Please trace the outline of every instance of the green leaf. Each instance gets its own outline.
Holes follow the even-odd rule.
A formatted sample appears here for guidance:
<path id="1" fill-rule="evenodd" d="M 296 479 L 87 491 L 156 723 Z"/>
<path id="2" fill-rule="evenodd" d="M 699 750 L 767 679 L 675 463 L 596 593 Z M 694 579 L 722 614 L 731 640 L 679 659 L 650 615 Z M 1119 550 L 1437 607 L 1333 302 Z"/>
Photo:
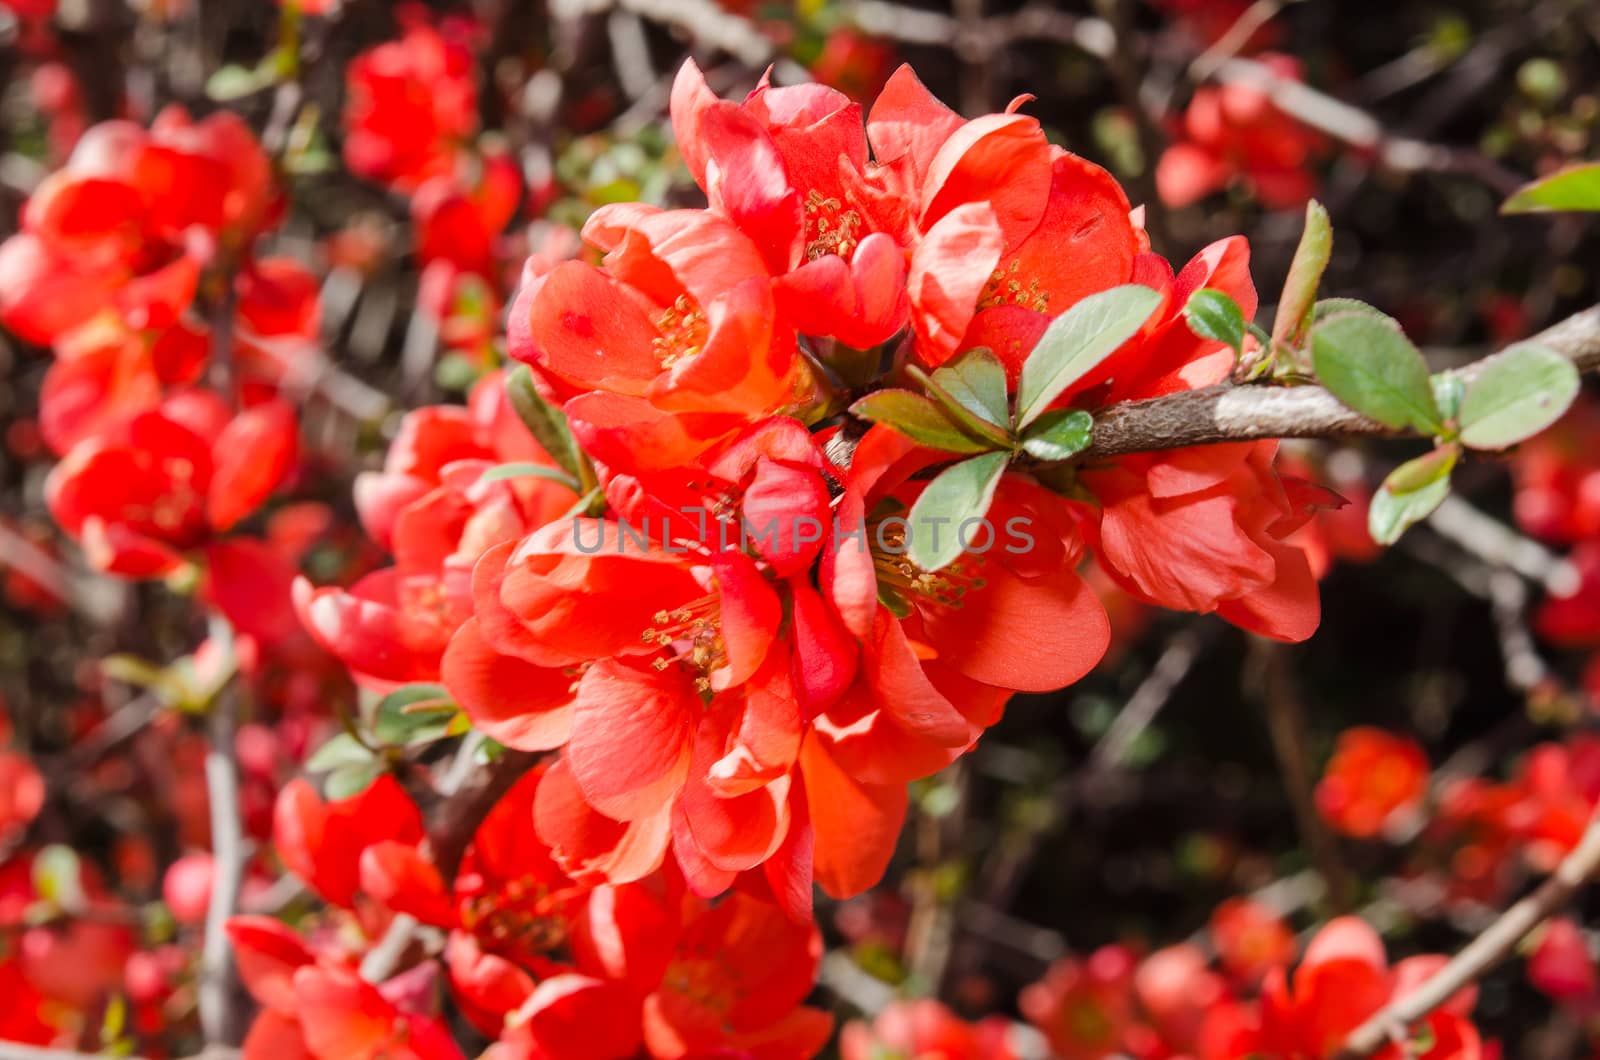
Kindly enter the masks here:
<path id="1" fill-rule="evenodd" d="M 388 745 L 408 745 L 418 731 L 433 726 L 445 729 L 458 710 L 449 691 L 439 684 L 415 683 L 406 685 L 385 696 L 377 705 L 372 724 L 373 735 L 378 742 Z"/>
<path id="2" fill-rule="evenodd" d="M 1455 372 L 1440 372 L 1431 378 L 1433 395 L 1442 420 L 1447 421 L 1455 420 L 1458 416 L 1465 389 L 1464 383 Z"/>
<path id="3" fill-rule="evenodd" d="M 920 444 L 943 451 L 966 454 L 986 452 L 994 448 L 991 444 L 971 437 L 960 429 L 933 400 L 911 391 L 902 389 L 883 389 L 867 395 L 855 403 L 850 410 L 856 416 L 891 428 Z"/>
<path id="4" fill-rule="evenodd" d="M 968 520 L 983 519 L 1010 458 L 1010 453 L 994 452 L 971 458 L 949 467 L 932 480 L 913 505 L 908 517 L 907 542 L 909 559 L 924 571 L 934 572 L 953 562 L 963 551 L 960 529 Z"/>
<path id="5" fill-rule="evenodd" d="M 577 492 L 578 484 L 573 477 L 560 470 L 529 462 L 510 462 L 493 467 L 485 471 L 480 478 L 479 482 L 495 482 L 520 477 L 539 477 L 561 484 Z"/>
<path id="6" fill-rule="evenodd" d="M 1184 316 L 1190 330 L 1199 337 L 1224 343 L 1232 349 L 1237 356 L 1241 355 L 1246 328 L 1241 308 L 1235 300 L 1225 293 L 1214 289 L 1202 288 L 1191 295 L 1183 310 Z"/>
<path id="7" fill-rule="evenodd" d="M 1408 461 L 1393 469 L 1385 480 L 1385 486 L 1395 493 L 1414 492 L 1432 484 L 1449 474 L 1460 456 L 1460 446 L 1448 442 L 1421 456 Z"/>
<path id="8" fill-rule="evenodd" d="M 372 751 L 348 732 L 341 732 L 336 734 L 314 752 L 304 763 L 304 768 L 309 772 L 325 772 L 349 765 L 370 761 L 374 757 Z"/>
<path id="9" fill-rule="evenodd" d="M 1374 306 L 1357 299 L 1341 297 L 1318 300 L 1313 307 L 1312 316 L 1313 323 L 1320 323 L 1332 317 L 1349 313 L 1361 313 L 1380 318 L 1385 318 L 1384 314 Z"/>
<path id="10" fill-rule="evenodd" d="M 262 90 L 272 82 L 265 66 L 251 69 L 235 64 L 219 67 L 208 79 L 205 86 L 205 94 L 215 102 L 224 103 L 244 98 Z"/>
<path id="11" fill-rule="evenodd" d="M 324 795 L 328 800 L 340 800 L 350 798 L 364 791 L 383 771 L 383 764 L 378 758 L 372 758 L 365 762 L 348 764 L 339 767 L 328 774 L 323 783 Z"/>
<path id="12" fill-rule="evenodd" d="M 1307 318 L 1311 314 L 1322 275 L 1331 256 L 1332 233 L 1327 210 L 1314 199 L 1307 202 L 1305 227 L 1288 271 L 1278 306 L 1271 337 L 1275 343 L 1293 344 L 1302 336 Z"/>
<path id="13" fill-rule="evenodd" d="M 1501 208 L 1501 212 L 1509 214 L 1550 211 L 1600 211 L 1600 162 L 1591 162 L 1568 167 L 1524 186 L 1507 199 Z"/>
<path id="14" fill-rule="evenodd" d="M 1439 432 L 1442 427 L 1427 368 L 1419 352 L 1390 318 L 1354 313 L 1331 318 L 1317 327 L 1313 334 L 1313 365 L 1318 380 L 1345 405 L 1393 429 L 1412 428 L 1431 435 Z"/>
<path id="15" fill-rule="evenodd" d="M 1022 440 L 1022 449 L 1029 455 L 1042 461 L 1055 462 L 1066 460 L 1087 448 L 1090 443 L 1093 420 L 1089 413 L 1081 410 L 1053 410 L 1044 414 L 1027 429 Z"/>
<path id="16" fill-rule="evenodd" d="M 1386 479 L 1382 487 L 1374 494 L 1369 510 L 1369 531 L 1374 540 L 1381 544 L 1392 544 L 1412 525 L 1431 514 L 1449 493 L 1451 472 L 1459 456 L 1459 447 L 1448 445 L 1400 465 Z"/>
<path id="17" fill-rule="evenodd" d="M 1094 294 L 1080 300 L 1050 324 L 1022 367 L 1017 394 L 1016 427 L 1021 430 L 1039 416 L 1054 400 L 1135 334 L 1160 304 L 1162 295 L 1142 285 L 1128 284 Z"/>
<path id="18" fill-rule="evenodd" d="M 1554 423 L 1569 407 L 1581 387 L 1580 375 L 1571 361 L 1553 350 L 1534 344 L 1519 344 L 1490 359 L 1467 386 L 1459 410 L 1461 442 L 1474 449 L 1501 449 L 1527 439 Z"/>
<path id="19" fill-rule="evenodd" d="M 996 355 L 984 346 L 967 351 L 932 373 L 931 379 L 965 409 L 988 423 L 1004 429 L 1009 425 L 1006 370 Z"/>
<path id="20" fill-rule="evenodd" d="M 434 374 L 435 383 L 443 389 L 460 392 L 468 391 L 481 375 L 482 371 L 477 360 L 459 353 L 450 353 L 441 358 L 435 365 Z"/>
<path id="21" fill-rule="evenodd" d="M 578 482 L 584 479 L 582 463 L 585 459 L 575 440 L 565 417 L 561 410 L 547 402 L 534 386 L 530 369 L 525 365 L 518 365 L 508 376 L 506 382 L 508 399 L 516 412 L 546 452 Z"/>

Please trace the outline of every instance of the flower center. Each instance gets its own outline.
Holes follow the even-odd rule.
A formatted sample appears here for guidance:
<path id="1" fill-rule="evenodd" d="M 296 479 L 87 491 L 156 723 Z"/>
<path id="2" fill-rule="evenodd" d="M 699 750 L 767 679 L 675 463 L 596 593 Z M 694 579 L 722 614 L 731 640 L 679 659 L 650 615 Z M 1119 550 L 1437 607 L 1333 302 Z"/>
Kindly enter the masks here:
<path id="1" fill-rule="evenodd" d="M 892 521 L 886 520 L 867 524 L 870 548 L 878 583 L 882 587 L 888 587 L 903 596 L 915 596 L 930 604 L 951 607 L 960 607 L 968 593 L 984 588 L 985 582 L 978 574 L 980 560 L 967 554 L 937 572 L 924 571 L 909 560 L 905 553 L 906 526 L 904 519 Z"/>
<path id="2" fill-rule="evenodd" d="M 467 900 L 461 913 L 464 926 L 497 949 L 515 949 L 525 953 L 549 953 L 560 947 L 566 940 L 566 927 L 547 886 L 529 875 L 506 882 L 500 889 L 483 892 Z"/>
<path id="3" fill-rule="evenodd" d="M 680 296 L 660 314 L 655 323 L 659 334 L 651 343 L 661 368 L 668 368 L 681 360 L 699 354 L 706 340 L 708 329 L 704 312 L 693 304 L 686 294 Z"/>
<path id="4" fill-rule="evenodd" d="M 862 222 L 860 214 L 854 209 L 844 209 L 844 205 L 837 197 L 825 197 L 814 188 L 808 194 L 804 204 L 808 239 L 805 250 L 806 260 L 812 261 L 828 254 L 835 254 L 848 259 L 859 242 L 857 232 Z"/>
<path id="5" fill-rule="evenodd" d="M 980 295 L 977 306 L 979 310 L 1006 305 L 1015 305 L 1041 313 L 1047 312 L 1051 292 L 1043 289 L 1040 280 L 1035 277 L 1024 280 L 1020 275 L 1020 259 L 1013 259 L 1008 266 L 993 272 Z"/>
<path id="6" fill-rule="evenodd" d="M 675 609 L 657 611 L 653 617 L 654 625 L 641 632 L 641 643 L 657 645 L 661 649 L 675 648 L 675 655 L 662 654 L 651 663 L 657 672 L 664 671 L 675 662 L 686 665 L 697 673 L 694 683 L 697 692 L 710 691 L 709 674 L 727 663 L 726 648 L 721 629 L 720 600 L 716 594 L 710 594 Z"/>

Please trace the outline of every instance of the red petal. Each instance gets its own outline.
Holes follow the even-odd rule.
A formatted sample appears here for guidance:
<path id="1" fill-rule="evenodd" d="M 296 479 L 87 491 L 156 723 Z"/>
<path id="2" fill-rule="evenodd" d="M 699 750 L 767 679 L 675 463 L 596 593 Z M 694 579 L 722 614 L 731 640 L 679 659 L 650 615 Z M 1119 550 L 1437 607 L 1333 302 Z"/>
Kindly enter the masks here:
<path id="1" fill-rule="evenodd" d="M 612 660 L 602 660 L 583 674 L 577 694 L 572 736 L 566 755 L 586 801 L 598 811 L 622 821 L 656 814 L 674 799 L 688 772 L 690 742 L 699 703 L 686 677 L 674 668 L 661 672 L 627 666 Z"/>
<path id="2" fill-rule="evenodd" d="M 904 785 L 876 786 L 862 784 L 842 772 L 814 732 L 806 737 L 800 757 L 809 814 L 814 830 L 814 863 L 816 880 L 831 897 L 843 899 L 860 893 L 878 884 L 892 855 L 909 804 Z"/>
<path id="3" fill-rule="evenodd" d="M 361 890 L 393 912 L 408 914 L 425 923 L 441 927 L 453 927 L 458 919 L 438 869 L 413 846 L 392 841 L 385 841 L 372 845 L 362 852 L 359 862 Z"/>
<path id="4" fill-rule="evenodd" d="M 298 423 L 294 408 L 285 401 L 273 400 L 240 412 L 224 429 L 213 446 L 214 470 L 207 497 L 207 516 L 214 529 L 224 531 L 255 510 L 292 470 L 298 455 Z"/>
<path id="5" fill-rule="evenodd" d="M 477 618 L 469 619 L 453 636 L 441 662 L 441 678 L 476 727 L 504 745 L 527 751 L 549 750 L 564 744 L 571 733 L 574 677 L 559 668 L 537 667 L 518 658 L 496 652 L 481 636 Z"/>

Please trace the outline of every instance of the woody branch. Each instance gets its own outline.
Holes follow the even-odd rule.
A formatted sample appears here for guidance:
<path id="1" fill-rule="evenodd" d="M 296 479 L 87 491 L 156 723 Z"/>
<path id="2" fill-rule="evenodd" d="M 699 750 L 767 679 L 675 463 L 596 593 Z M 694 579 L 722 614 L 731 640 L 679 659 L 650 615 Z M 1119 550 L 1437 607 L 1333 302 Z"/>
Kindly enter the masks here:
<path id="1" fill-rule="evenodd" d="M 1096 415 L 1092 443 L 1077 459 L 1091 461 L 1137 453 L 1219 443 L 1280 438 L 1402 437 L 1407 435 L 1349 409 L 1321 386 L 1218 385 L 1165 397 L 1108 406 Z M 1600 368 L 1600 308 L 1597 304 L 1528 339 L 1569 357 L 1582 372 Z M 1491 362 L 1498 353 L 1461 369 L 1462 378 L 1470 379 Z"/>

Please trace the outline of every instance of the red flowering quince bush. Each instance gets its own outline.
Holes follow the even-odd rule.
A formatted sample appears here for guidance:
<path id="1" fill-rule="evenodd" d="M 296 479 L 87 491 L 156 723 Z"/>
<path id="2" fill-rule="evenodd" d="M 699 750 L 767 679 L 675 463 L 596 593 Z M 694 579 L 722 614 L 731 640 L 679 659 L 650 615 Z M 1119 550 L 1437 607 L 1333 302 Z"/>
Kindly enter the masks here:
<path id="1" fill-rule="evenodd" d="M 1580 728 L 1600 667 L 1542 653 L 1600 647 L 1600 466 L 1579 372 L 1600 362 L 1595 311 L 1473 362 L 1436 370 L 1393 316 L 1329 290 L 1345 283 L 1317 170 L 1344 143 L 1371 166 L 1395 159 L 1307 116 L 1311 77 L 1263 5 L 1162 2 L 1130 21 L 1021 12 L 996 31 L 977 14 L 717 4 L 490 13 L 286 0 L 217 39 L 197 6 L 142 4 L 134 51 L 173 57 L 107 94 L 84 68 L 120 27 L 62 5 L 14 5 L 44 160 L 0 167 L 18 210 L 0 250 L 0 315 L 19 389 L 5 430 L 4 605 L 35 627 L 0 644 L 23 678 L 0 686 L 0 1045 L 105 1055 L 550 1060 L 1493 1058 L 1513 988 L 1577 1041 L 1600 1013 L 1592 941 L 1572 900 L 1600 866 L 1600 742 Z M 1403 679 L 1330 676 L 1362 702 L 1308 721 L 1291 653 L 1324 627 L 1361 644 L 1331 601 L 1358 577 L 1389 581 L 1411 559 L 1484 599 L 1519 710 L 1499 728 L 1434 658 Z M 1188 48 L 1194 92 L 1094 118 L 1111 170 L 1075 151 L 1051 101 L 1021 94 L 995 113 L 959 114 L 894 53 L 961 30 L 968 74 L 1045 23 L 1093 56 L 1117 41 Z M 1193 671 L 1208 684 L 1200 769 L 1165 757 L 1157 714 Z M 1574 168 L 1521 190 L 1509 210 L 1596 207 L 1593 171 Z M 1192 209 L 1224 189 L 1274 211 L 1262 265 L 1230 216 Z M 1256 705 L 1275 761 L 1265 826 L 1245 819 Z M 1462 500 L 1509 451 L 1511 526 Z M 1150 822 L 1105 825 L 1144 763 Z M 1318 443 L 1404 439 L 1408 460 Z M 1518 78 L 1546 110 L 1560 100 L 1542 67 Z M 617 62 L 592 85 L 583 65 L 600 35 Z M 237 47 L 271 22 L 264 58 L 240 66 Z M 1128 851 L 1180 827 L 1157 864 Z M 1525 974 L 1477 986 L 1512 954 Z M 1478 935 L 1454 959 L 1446 927 Z"/>

